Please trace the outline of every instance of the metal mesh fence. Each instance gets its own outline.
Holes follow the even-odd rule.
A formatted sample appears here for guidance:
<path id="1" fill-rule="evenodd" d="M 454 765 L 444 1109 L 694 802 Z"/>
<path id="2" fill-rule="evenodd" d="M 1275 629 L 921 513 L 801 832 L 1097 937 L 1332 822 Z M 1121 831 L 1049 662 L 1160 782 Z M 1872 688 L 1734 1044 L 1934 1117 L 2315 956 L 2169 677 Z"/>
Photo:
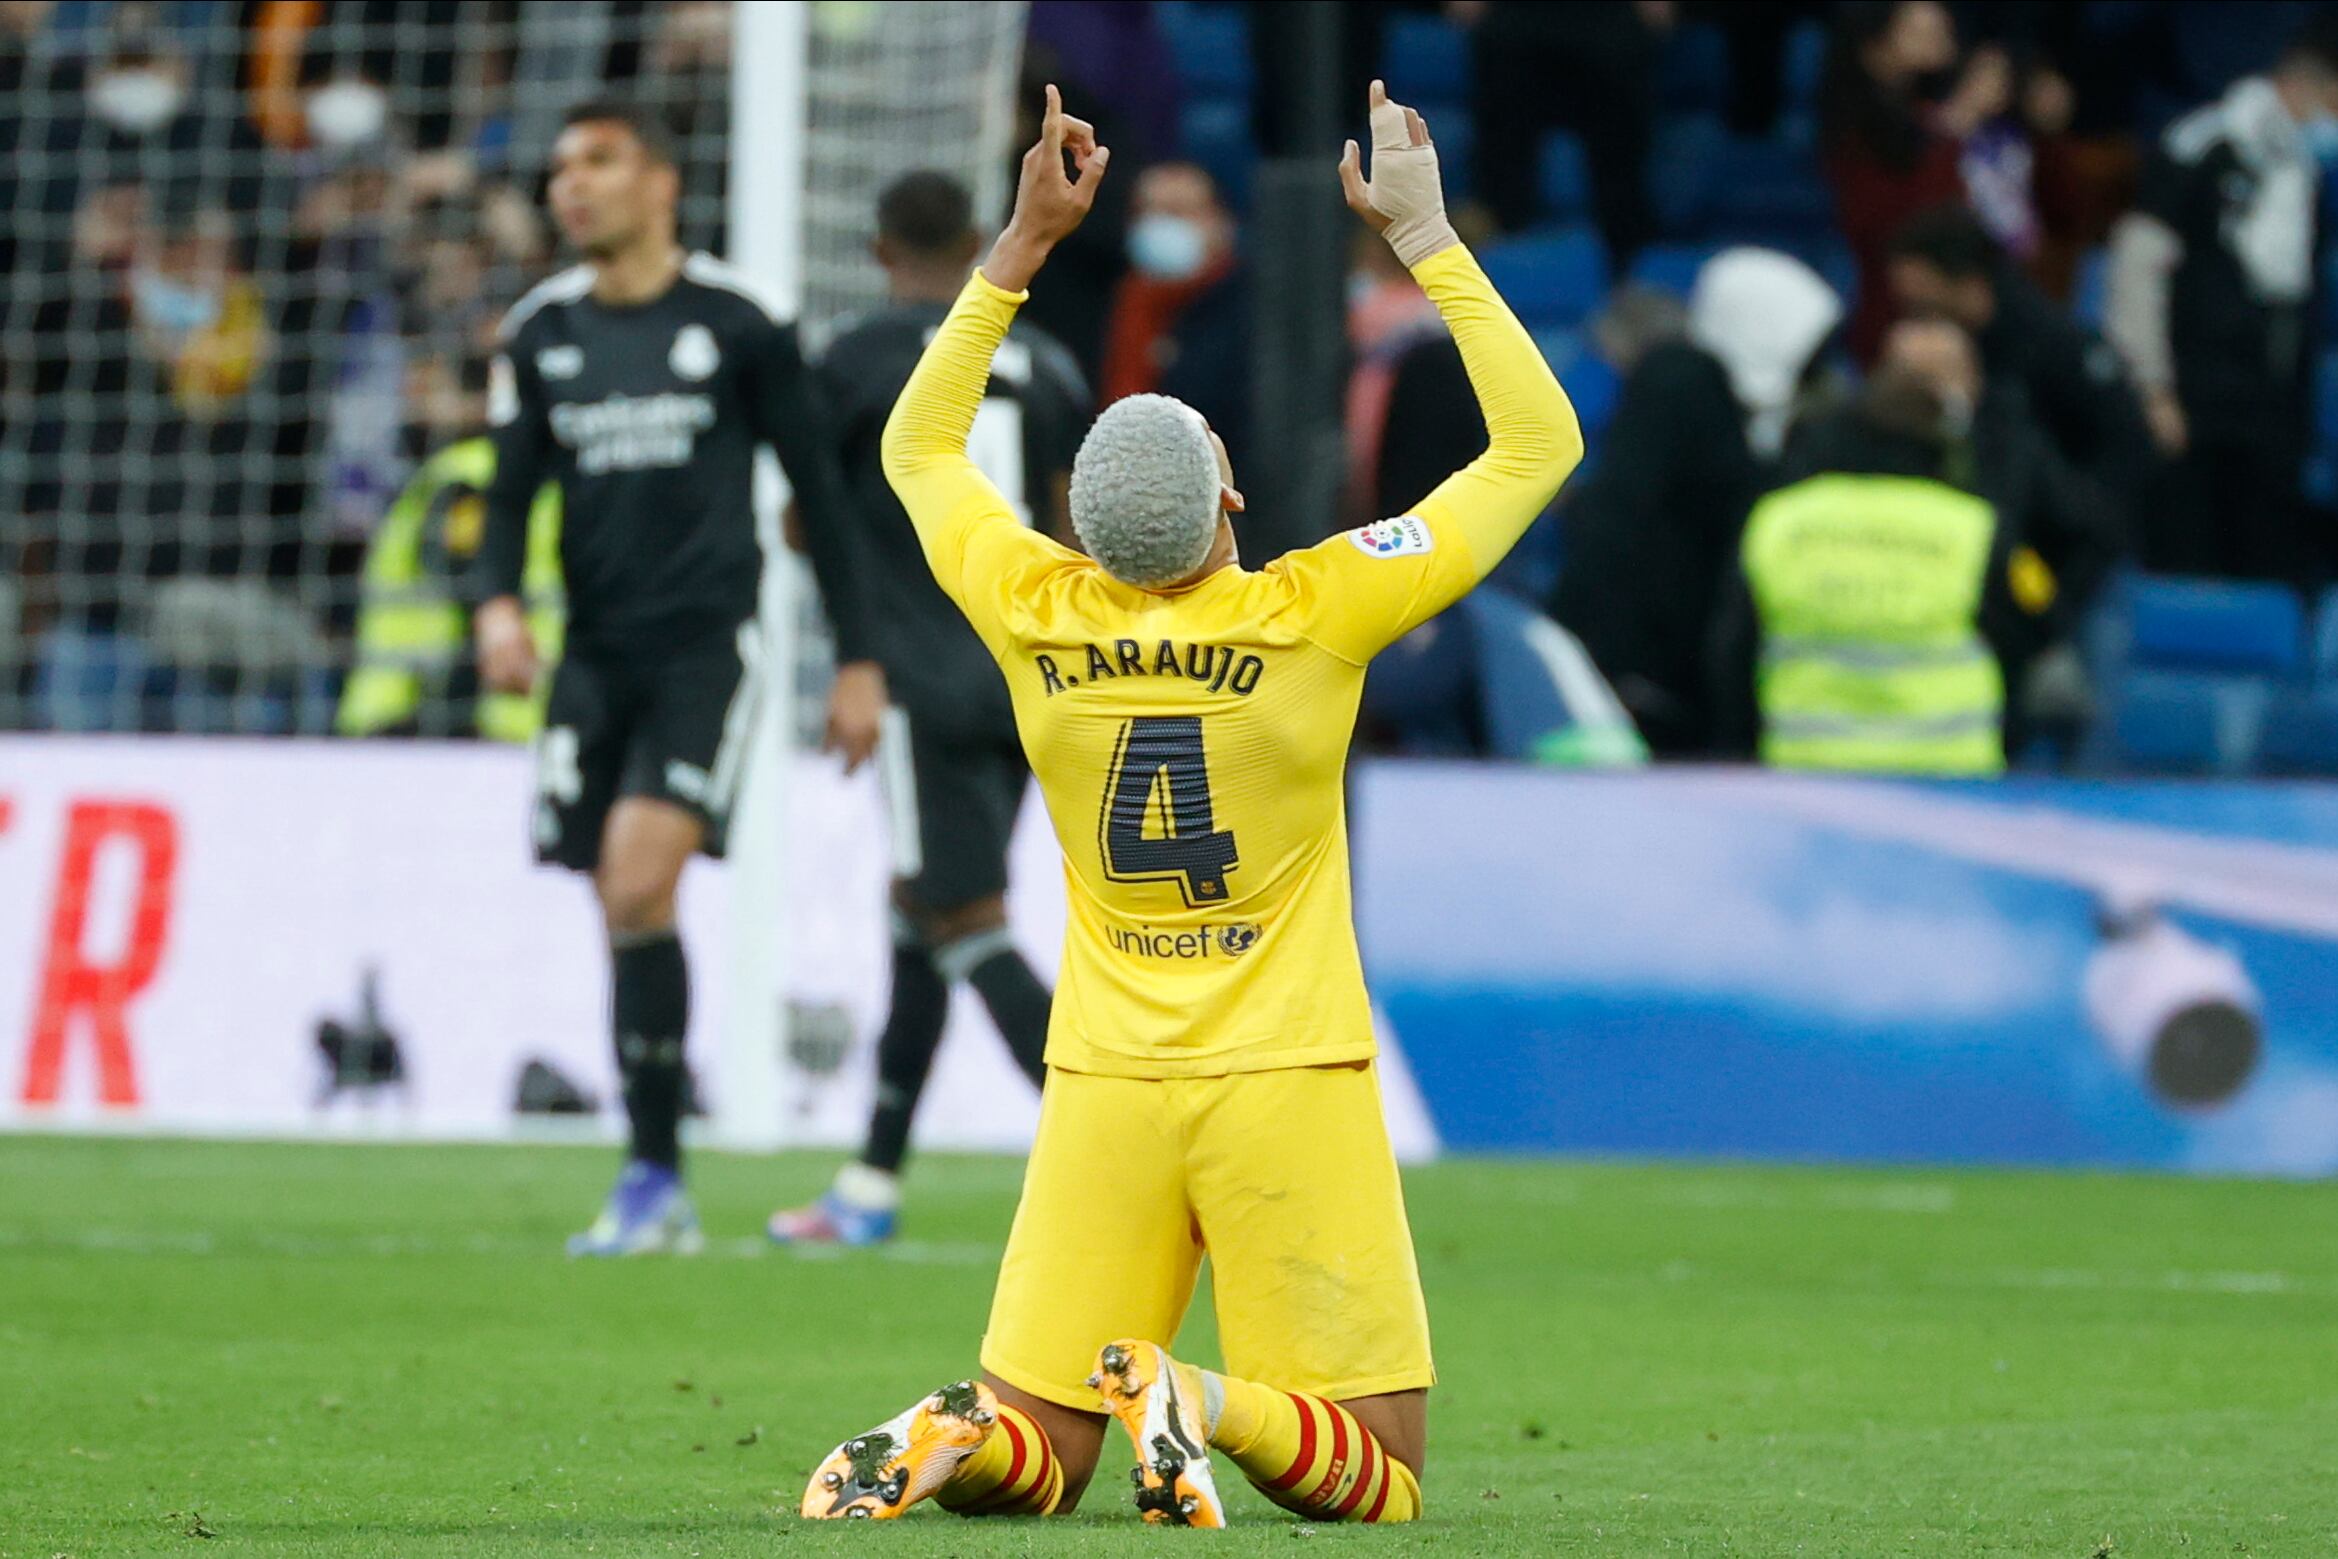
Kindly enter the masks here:
<path id="1" fill-rule="evenodd" d="M 675 126 L 685 162 L 684 242 L 719 249 L 727 147 L 730 11 L 728 4 L 485 0 L 189 0 L 116 4 L 0 8 L 0 402 L 0 729 L 313 733 L 331 731 L 368 546 L 422 455 L 482 428 L 486 353 L 500 313 L 555 261 L 538 194 L 544 155 L 569 105 L 602 90 L 660 108 Z M 463 524 L 436 516 L 426 545 L 461 552 Z M 456 725 L 436 698 L 413 721 L 423 731 Z"/>

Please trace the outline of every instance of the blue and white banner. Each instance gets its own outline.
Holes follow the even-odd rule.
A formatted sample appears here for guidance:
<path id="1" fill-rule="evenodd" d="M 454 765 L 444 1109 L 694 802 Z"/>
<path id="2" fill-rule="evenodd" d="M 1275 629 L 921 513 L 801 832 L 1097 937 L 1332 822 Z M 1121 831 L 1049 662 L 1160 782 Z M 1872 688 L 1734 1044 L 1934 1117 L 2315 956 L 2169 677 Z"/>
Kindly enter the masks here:
<path id="1" fill-rule="evenodd" d="M 2293 1175 L 2338 1172 L 2338 788 L 2314 786 L 2009 782 L 1938 785 L 1721 771 L 1579 775 L 1469 766 L 1380 764 L 1360 771 L 1356 806 L 1360 926 L 1369 976 L 1448 1150 L 2137 1166 Z"/>

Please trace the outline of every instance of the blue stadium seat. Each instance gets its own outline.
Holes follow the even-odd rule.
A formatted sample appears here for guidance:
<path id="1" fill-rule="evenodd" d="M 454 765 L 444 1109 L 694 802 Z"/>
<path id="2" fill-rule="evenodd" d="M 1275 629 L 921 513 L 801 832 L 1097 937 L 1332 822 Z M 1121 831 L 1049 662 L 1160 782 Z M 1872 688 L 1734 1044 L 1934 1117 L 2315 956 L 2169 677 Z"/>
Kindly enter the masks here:
<path id="1" fill-rule="evenodd" d="M 1693 292 L 1696 280 L 1704 265 L 1718 250 L 1719 246 L 1707 244 L 1665 243 L 1644 247 L 1633 259 L 1628 273 L 1630 281 L 1669 292 L 1685 300 Z"/>
<path id="2" fill-rule="evenodd" d="M 2322 688 L 2317 690 L 2285 689 L 2276 693 L 2266 711 L 2259 767 L 2267 774 L 2338 776 L 2338 689 Z"/>
<path id="3" fill-rule="evenodd" d="M 1554 373 L 1564 381 L 1566 375 L 1574 371 L 1575 364 L 1592 350 L 1586 330 L 1572 326 L 1545 326 L 1538 328 L 1530 327 L 1530 334 L 1537 348 Z"/>
<path id="4" fill-rule="evenodd" d="M 152 668 L 142 643 L 133 637 L 59 626 L 38 637 L 34 657 L 33 702 L 38 728 L 71 733 L 138 730 Z"/>
<path id="5" fill-rule="evenodd" d="M 2338 446 L 2338 350 L 2323 353 L 2316 364 L 2315 387 L 2315 413 L 2314 436 L 2317 443 L 2325 448 Z"/>
<path id="6" fill-rule="evenodd" d="M 1474 187 L 1474 156 L 1475 136 L 1474 117 L 1466 104 L 1459 102 L 1420 109 L 1429 123 L 1438 148 L 1440 173 L 1449 203 L 1457 206 L 1472 195 Z"/>
<path id="7" fill-rule="evenodd" d="M 2107 249 L 2100 245 L 2088 250 L 2081 256 L 2073 282 L 2071 308 L 2075 317 L 2088 327 L 2099 330 L 2103 322 L 2107 292 L 2108 260 Z"/>
<path id="8" fill-rule="evenodd" d="M 1589 214 L 1591 198 L 1589 160 L 1581 138 L 1569 130 L 1555 130 L 1545 134 L 1539 148 L 1539 191 L 1542 216 L 1562 223 L 1581 220 Z"/>
<path id="9" fill-rule="evenodd" d="M 1698 236 L 1717 169 L 1721 146 L 1729 139 L 1729 132 L 1717 117 L 1701 115 L 1670 118 L 1659 122 L 1654 135 L 1648 171 L 1648 193 L 1660 226 L 1669 234 L 1686 237 Z"/>
<path id="10" fill-rule="evenodd" d="M 2115 681 L 2108 690 L 2107 732 L 2113 761 L 2124 770 L 2173 775 L 2236 775 L 2251 772 L 2257 759 L 2274 685 L 2265 678 L 2188 672 L 2133 671 Z"/>
<path id="11" fill-rule="evenodd" d="M 1475 669 L 1469 635 L 1461 617 L 1449 613 L 1416 629 L 1373 659 L 1361 699 L 1366 718 L 1387 728 L 1402 752 L 1412 756 L 1462 757 L 1474 754 Z"/>
<path id="12" fill-rule="evenodd" d="M 1597 437 L 1612 417 L 1621 391 L 1621 380 L 1613 365 L 1596 351 L 1581 351 L 1564 368 L 1554 367 L 1575 409 L 1587 440 Z"/>
<path id="13" fill-rule="evenodd" d="M 1675 28 L 1664 48 L 1658 71 L 1658 99 L 1662 110 L 1678 113 L 1718 113 L 1726 106 L 1730 87 L 1729 51 L 1726 35 L 1717 27 L 1707 24 L 1691 24 Z"/>
<path id="14" fill-rule="evenodd" d="M 2325 508 L 2338 507 L 2338 450 L 2324 446 L 2310 451 L 2304 462 L 2301 480 L 2304 494 L 2310 503 Z"/>
<path id="15" fill-rule="evenodd" d="M 1781 141 L 1730 136 L 1723 140 L 1705 215 L 1707 230 L 1715 237 L 1732 237 L 1796 250 L 1833 233 L 1833 196 L 1811 151 Z"/>
<path id="16" fill-rule="evenodd" d="M 1200 99 L 1248 99 L 1254 82 L 1248 16 L 1242 7 L 1229 4 L 1199 3 L 1195 0 L 1163 0 L 1153 10 L 1173 55 L 1188 106 Z"/>
<path id="17" fill-rule="evenodd" d="M 1419 13 L 1400 13 L 1389 18 L 1384 35 L 1380 71 L 1394 97 L 1417 107 L 1433 102 L 1465 102 L 1471 94 L 1472 73 L 1468 35 L 1439 16 Z M 1436 133 L 1442 138 L 1444 125 L 1436 123 Z"/>
<path id="18" fill-rule="evenodd" d="M 2124 617 L 2126 664 L 2147 669 L 2256 674 L 2273 677 L 2294 676 L 2304 665 L 2304 612 L 2296 593 L 2281 585 L 2142 575 L 2124 582 L 2112 607 Z"/>
<path id="19" fill-rule="evenodd" d="M 1179 112 L 1180 149 L 1182 156 L 1206 169 L 1217 182 L 1229 209 L 1240 215 L 1247 211 L 1249 186 L 1257 155 L 1248 100 L 1189 100 Z"/>
<path id="20" fill-rule="evenodd" d="M 2338 687 L 2338 585 L 2324 591 L 2315 606 L 2309 629 L 2309 655 L 2311 675 L 2317 683 Z"/>
<path id="21" fill-rule="evenodd" d="M 1482 257 L 1485 270 L 1529 328 L 1576 325 L 1604 300 L 1609 272 L 1604 244 L 1594 229 L 1579 226 L 1508 239 L 1489 249 Z"/>
<path id="22" fill-rule="evenodd" d="M 1815 111 L 1828 47 L 1828 32 L 1824 23 L 1810 19 L 1798 24 L 1787 34 L 1782 53 L 1783 103 L 1788 111 L 1807 114 Z"/>

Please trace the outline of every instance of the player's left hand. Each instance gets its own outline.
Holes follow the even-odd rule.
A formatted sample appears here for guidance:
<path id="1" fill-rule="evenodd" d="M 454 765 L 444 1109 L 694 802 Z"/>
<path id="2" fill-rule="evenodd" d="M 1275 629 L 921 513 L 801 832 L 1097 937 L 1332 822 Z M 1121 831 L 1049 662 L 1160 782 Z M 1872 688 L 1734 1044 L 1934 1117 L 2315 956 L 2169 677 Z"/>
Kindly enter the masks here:
<path id="1" fill-rule="evenodd" d="M 1048 85 L 1040 140 L 1024 154 L 1013 213 L 983 269 L 990 282 L 1011 291 L 1023 290 L 1051 248 L 1076 229 L 1091 210 L 1109 160 L 1109 149 L 1096 143 L 1093 125 L 1063 112 L 1058 88 Z M 1066 153 L 1079 171 L 1075 180 L 1066 170 Z"/>
<path id="2" fill-rule="evenodd" d="M 824 750 L 841 754 L 848 774 L 854 772 L 874 754 L 888 702 L 888 690 L 882 667 L 876 660 L 847 663 L 837 669 L 829 700 Z"/>

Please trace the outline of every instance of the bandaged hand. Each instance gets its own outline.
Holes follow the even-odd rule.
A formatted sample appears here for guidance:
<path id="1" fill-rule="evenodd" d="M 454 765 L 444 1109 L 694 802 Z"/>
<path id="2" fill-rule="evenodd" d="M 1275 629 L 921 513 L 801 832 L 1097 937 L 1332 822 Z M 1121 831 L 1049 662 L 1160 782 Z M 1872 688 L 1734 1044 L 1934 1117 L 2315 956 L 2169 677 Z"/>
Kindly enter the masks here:
<path id="1" fill-rule="evenodd" d="M 1370 89 L 1370 121 L 1373 152 L 1370 181 L 1365 178 L 1356 141 L 1348 140 L 1338 169 L 1349 207 L 1384 236 L 1401 262 L 1410 267 L 1459 241 L 1446 215 L 1436 153 L 1424 119 L 1417 111 L 1389 100 L 1383 83 L 1375 80 Z"/>

